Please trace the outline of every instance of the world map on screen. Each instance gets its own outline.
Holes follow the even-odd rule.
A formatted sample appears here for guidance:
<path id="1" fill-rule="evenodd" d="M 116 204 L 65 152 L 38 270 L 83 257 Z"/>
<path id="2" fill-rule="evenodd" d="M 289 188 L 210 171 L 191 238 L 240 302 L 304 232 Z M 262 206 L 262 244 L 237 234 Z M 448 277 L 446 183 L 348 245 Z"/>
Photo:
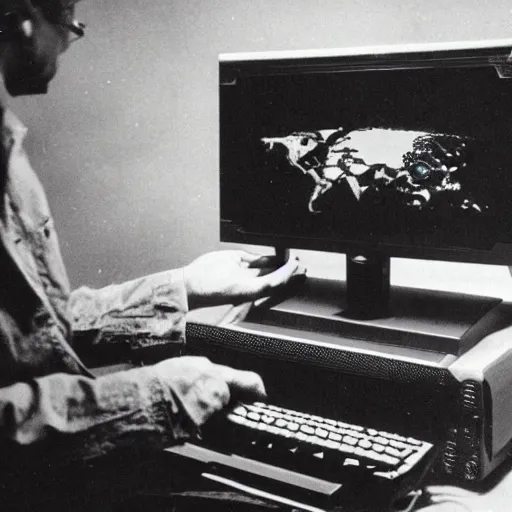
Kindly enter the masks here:
<path id="1" fill-rule="evenodd" d="M 458 135 L 371 127 L 348 131 L 341 128 L 312 131 L 298 131 L 280 136 L 262 137 L 261 141 L 268 152 L 275 153 L 276 158 L 285 158 L 289 166 L 312 178 L 312 189 L 307 208 L 312 215 L 321 212 L 320 199 L 342 186 L 348 187 L 355 200 L 360 201 L 370 194 L 374 197 L 385 194 L 393 196 L 393 201 L 408 208 L 419 210 L 432 208 L 441 201 L 454 208 L 482 213 L 488 206 L 475 201 L 469 191 L 465 190 L 461 178 L 468 165 L 471 139 Z"/>

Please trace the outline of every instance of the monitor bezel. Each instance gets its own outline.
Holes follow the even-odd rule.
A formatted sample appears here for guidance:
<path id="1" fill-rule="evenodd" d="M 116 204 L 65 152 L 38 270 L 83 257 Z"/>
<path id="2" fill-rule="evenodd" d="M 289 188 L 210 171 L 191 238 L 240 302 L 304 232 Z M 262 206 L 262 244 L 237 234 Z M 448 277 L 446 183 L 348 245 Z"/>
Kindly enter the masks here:
<path id="1" fill-rule="evenodd" d="M 327 49 L 262 52 L 229 53 L 219 54 L 219 86 L 232 83 L 240 77 L 283 74 L 348 72 L 355 70 L 396 70 L 440 67 L 475 67 L 490 66 L 495 68 L 500 78 L 512 80 L 512 39 L 501 40 L 473 41 L 404 45 Z M 512 265 L 512 244 L 496 243 L 491 250 L 477 250 L 468 248 L 452 247 L 448 248 L 421 246 L 393 245 L 384 243 L 370 243 L 332 239 L 290 236 L 247 231 L 231 219 L 220 218 L 220 240 L 224 242 L 350 254 L 380 253 L 390 257 L 503 265 Z"/>

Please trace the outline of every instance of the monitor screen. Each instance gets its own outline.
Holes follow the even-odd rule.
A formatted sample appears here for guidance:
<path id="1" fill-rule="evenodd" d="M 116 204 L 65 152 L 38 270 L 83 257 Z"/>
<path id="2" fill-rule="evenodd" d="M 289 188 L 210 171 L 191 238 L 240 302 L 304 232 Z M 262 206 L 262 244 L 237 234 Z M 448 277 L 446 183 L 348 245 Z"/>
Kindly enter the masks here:
<path id="1" fill-rule="evenodd" d="M 505 48 L 467 49 L 368 54 L 276 59 L 252 58 L 241 60 L 231 57 L 220 62 L 220 150 L 221 236 L 223 240 L 344 252 L 378 250 L 388 255 L 497 263 L 512 263 L 512 79 L 507 79 L 506 52 Z"/>

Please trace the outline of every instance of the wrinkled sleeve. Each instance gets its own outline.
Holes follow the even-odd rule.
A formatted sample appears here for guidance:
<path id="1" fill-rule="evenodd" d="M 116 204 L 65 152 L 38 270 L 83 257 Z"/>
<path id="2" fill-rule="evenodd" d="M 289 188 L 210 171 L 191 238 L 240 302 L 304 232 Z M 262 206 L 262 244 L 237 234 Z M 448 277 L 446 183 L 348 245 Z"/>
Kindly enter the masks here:
<path id="1" fill-rule="evenodd" d="M 138 444 L 161 446 L 190 436 L 194 431 L 193 423 L 186 414 L 172 390 L 161 382 L 151 367 L 144 367 L 93 378 L 64 374 L 54 374 L 35 379 L 26 383 L 19 383 L 0 389 L 0 428 L 3 440 L 19 446 L 51 446 L 52 461 L 66 462 L 90 458 L 105 454 L 117 447 Z M 43 441 L 52 438 L 56 440 L 49 445 Z"/>
<path id="2" fill-rule="evenodd" d="M 103 333 L 145 333 L 150 336 L 183 343 L 185 334 L 185 317 L 188 310 L 188 305 L 182 269 L 177 269 L 154 274 L 119 284 L 115 284 L 99 289 L 80 287 L 71 293 L 68 304 L 68 315 L 71 320 L 73 332 L 97 330 Z"/>

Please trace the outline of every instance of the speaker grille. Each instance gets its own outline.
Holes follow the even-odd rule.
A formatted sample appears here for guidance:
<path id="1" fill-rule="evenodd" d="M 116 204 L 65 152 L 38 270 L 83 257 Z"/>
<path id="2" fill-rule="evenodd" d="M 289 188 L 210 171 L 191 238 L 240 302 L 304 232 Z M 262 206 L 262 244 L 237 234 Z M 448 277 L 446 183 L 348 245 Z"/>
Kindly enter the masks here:
<path id="1" fill-rule="evenodd" d="M 446 368 L 426 366 L 422 364 L 383 357 L 377 354 L 359 353 L 346 350 L 333 346 L 318 345 L 310 343 L 249 333 L 221 327 L 194 323 L 188 323 L 187 328 L 187 344 L 192 350 L 196 343 L 203 347 L 210 345 L 215 345 L 223 348 L 256 355 L 263 357 L 307 364 L 351 374 L 403 382 L 427 382 L 437 385 L 444 385 L 453 378 Z"/>

